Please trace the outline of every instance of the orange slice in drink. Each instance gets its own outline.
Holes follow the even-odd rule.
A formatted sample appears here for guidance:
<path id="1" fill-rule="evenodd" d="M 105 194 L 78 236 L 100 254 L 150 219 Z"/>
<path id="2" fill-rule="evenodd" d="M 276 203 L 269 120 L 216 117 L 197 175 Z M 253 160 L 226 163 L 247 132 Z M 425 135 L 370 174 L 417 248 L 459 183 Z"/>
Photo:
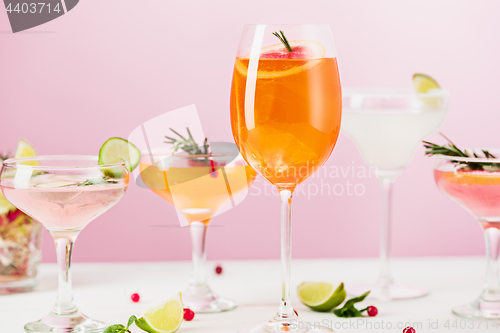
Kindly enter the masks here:
<path id="1" fill-rule="evenodd" d="M 295 40 L 289 42 L 293 52 L 289 52 L 282 43 L 266 47 L 261 50 L 257 77 L 260 79 L 273 79 L 279 77 L 296 74 L 302 72 L 311 68 L 320 62 L 325 57 L 326 51 L 323 45 L 318 42 L 310 40 Z M 249 60 L 249 56 L 242 58 L 237 57 L 235 67 L 243 76 L 247 75 Z M 275 61 L 280 61 L 281 65 L 277 67 Z"/>
<path id="2" fill-rule="evenodd" d="M 457 184 L 470 185 L 500 185 L 500 172 L 472 171 L 459 171 L 455 173 L 445 173 L 445 178 L 446 176 L 448 182 Z"/>

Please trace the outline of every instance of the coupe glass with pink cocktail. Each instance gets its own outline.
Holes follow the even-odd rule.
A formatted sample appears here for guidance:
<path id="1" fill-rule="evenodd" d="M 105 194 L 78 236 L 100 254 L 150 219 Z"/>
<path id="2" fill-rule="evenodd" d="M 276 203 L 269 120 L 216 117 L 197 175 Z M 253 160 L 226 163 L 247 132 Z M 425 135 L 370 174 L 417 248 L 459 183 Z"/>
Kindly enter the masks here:
<path id="1" fill-rule="evenodd" d="M 70 271 L 72 248 L 79 233 L 87 224 L 117 203 L 123 196 L 128 186 L 129 176 L 124 163 L 98 165 L 98 156 L 40 156 L 26 158 L 10 159 L 4 160 L 0 176 L 0 187 L 6 198 L 15 206 L 44 225 L 55 241 L 59 274 L 59 284 L 56 302 L 51 312 L 40 320 L 26 325 L 25 330 L 29 332 L 100 332 L 105 328 L 105 324 L 88 318 L 79 311 L 74 303 L 71 288 L 71 275 Z"/>
<path id="2" fill-rule="evenodd" d="M 471 303 L 453 308 L 453 314 L 468 318 L 477 318 L 496 319 L 500 318 L 500 283 L 498 265 L 500 238 L 500 157 L 500 150 L 487 150 L 486 155 L 490 158 L 476 157 L 464 157 L 436 155 L 434 167 L 434 178 L 439 188 L 453 200 L 468 211 L 478 220 L 484 231 L 486 244 L 487 260 L 487 269 L 486 280 L 482 292 L 478 298 Z M 483 156 L 483 150 L 467 150 L 471 156 Z"/>

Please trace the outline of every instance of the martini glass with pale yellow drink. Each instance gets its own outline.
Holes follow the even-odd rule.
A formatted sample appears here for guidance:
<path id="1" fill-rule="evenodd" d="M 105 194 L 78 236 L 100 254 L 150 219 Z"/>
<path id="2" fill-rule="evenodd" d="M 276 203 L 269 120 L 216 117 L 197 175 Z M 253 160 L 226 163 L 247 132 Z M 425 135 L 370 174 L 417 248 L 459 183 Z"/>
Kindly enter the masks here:
<path id="1" fill-rule="evenodd" d="M 500 228 L 500 149 L 472 149 L 460 150 L 450 141 L 448 145 L 441 146 L 428 142 L 424 142 L 427 149 L 426 155 L 435 155 L 434 168 L 433 172 L 435 181 L 440 190 L 474 216 L 483 230 L 486 244 L 487 266 L 486 278 L 481 294 L 473 302 L 453 308 L 453 313 L 461 317 L 472 318 L 500 319 L 500 278 L 499 274 Z"/>
<path id="2" fill-rule="evenodd" d="M 189 287 L 182 295 L 183 304 L 195 312 L 206 313 L 219 312 L 233 310 L 236 306 L 235 302 L 218 296 L 207 284 L 206 263 L 206 236 L 209 225 L 214 216 L 221 213 L 226 207 L 234 207 L 242 196 L 254 182 L 256 174 L 243 160 L 234 144 L 212 143 L 208 145 L 206 141 L 203 146 L 199 147 L 192 137 L 188 129 L 186 135 L 189 139 L 176 132 L 177 138 L 167 137 L 175 151 L 160 149 L 150 154 L 143 154 L 140 165 L 140 171 L 141 179 L 145 186 L 175 207 L 180 216 L 190 227 L 192 242 L 192 253 L 193 269 Z"/>
<path id="3" fill-rule="evenodd" d="M 26 325 L 25 330 L 29 332 L 101 332 L 105 327 L 104 323 L 88 318 L 78 310 L 73 300 L 70 268 L 73 245 L 77 237 L 86 225 L 116 204 L 124 195 L 129 183 L 129 173 L 134 167 L 128 158 L 121 158 L 125 155 L 116 156 L 116 150 L 122 150 L 128 156 L 129 143 L 123 139 L 113 138 L 104 144 L 99 156 L 40 156 L 8 159 L 3 162 L 0 178 L 0 187 L 7 200 L 25 213 L 43 224 L 55 241 L 59 275 L 59 284 L 56 302 L 51 312 L 40 320 Z M 115 151 L 115 156 L 110 156 L 110 149 Z"/>
<path id="4" fill-rule="evenodd" d="M 264 324 L 240 330 L 242 332 L 332 332 L 331 328 L 308 325 L 299 319 L 290 302 L 291 220 L 291 205 L 292 195 L 296 187 L 310 176 L 326 162 L 336 144 L 340 129 L 341 115 L 341 90 L 336 55 L 329 26 L 325 25 L 246 25 L 243 31 L 235 62 L 231 94 L 231 122 L 234 139 L 247 163 L 262 177 L 277 187 L 281 198 L 281 252 L 283 285 L 281 303 L 274 318 Z"/>

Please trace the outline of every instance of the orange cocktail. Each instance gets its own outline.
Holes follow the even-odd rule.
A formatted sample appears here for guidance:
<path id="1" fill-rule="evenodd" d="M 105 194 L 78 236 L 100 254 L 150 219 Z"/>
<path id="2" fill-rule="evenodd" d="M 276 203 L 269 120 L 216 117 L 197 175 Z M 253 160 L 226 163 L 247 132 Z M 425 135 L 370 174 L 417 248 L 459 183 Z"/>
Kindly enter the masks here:
<path id="1" fill-rule="evenodd" d="M 248 120 L 249 114 L 245 112 L 245 96 L 249 58 L 236 58 L 233 77 L 231 99 L 231 117 L 234 139 L 248 163 L 262 176 L 274 184 L 299 184 L 321 166 L 331 154 L 339 134 L 341 118 L 341 91 L 336 58 L 306 59 L 259 59 L 255 90 L 254 108 L 251 115 L 251 125 Z"/>

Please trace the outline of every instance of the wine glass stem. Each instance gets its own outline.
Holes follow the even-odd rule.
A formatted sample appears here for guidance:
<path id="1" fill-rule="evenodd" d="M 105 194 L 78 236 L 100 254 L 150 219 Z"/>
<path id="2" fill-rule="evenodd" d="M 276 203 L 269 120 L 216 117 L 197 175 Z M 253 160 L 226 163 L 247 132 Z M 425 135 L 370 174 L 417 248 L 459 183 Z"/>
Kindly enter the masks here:
<path id="1" fill-rule="evenodd" d="M 498 264 L 500 232 L 497 228 L 488 228 L 484 231 L 485 235 L 486 250 L 487 260 L 487 271 L 484 289 L 481 296 L 484 299 L 488 301 L 500 301 L 499 269 Z"/>
<path id="2" fill-rule="evenodd" d="M 71 259 L 73 246 L 76 236 L 72 237 L 59 237 L 53 234 L 56 247 L 57 262 L 58 268 L 58 292 L 56 302 L 52 311 L 56 314 L 61 315 L 65 315 L 73 313 L 77 311 L 77 309 L 73 299 L 72 291 L 71 270 Z"/>
<path id="3" fill-rule="evenodd" d="M 395 179 L 390 177 L 380 177 L 381 189 L 381 216 L 380 239 L 380 274 L 378 282 L 381 289 L 381 297 L 389 298 L 389 287 L 392 282 L 390 270 L 391 248 L 391 226 L 392 198 L 392 192 Z"/>
<path id="4" fill-rule="evenodd" d="M 279 319 L 283 319 L 295 317 L 295 313 L 290 301 L 290 287 L 291 265 L 291 209 L 292 191 L 288 189 L 280 189 L 281 205 L 281 255 L 282 277 L 283 282 L 282 291 L 282 300 L 277 315 Z"/>
<path id="5" fill-rule="evenodd" d="M 207 224 L 200 222 L 192 222 L 190 225 L 191 236 L 192 240 L 192 256 L 193 268 L 192 275 L 190 283 L 192 287 L 198 288 L 207 286 L 206 263 L 206 253 L 205 248 L 207 228 Z"/>

